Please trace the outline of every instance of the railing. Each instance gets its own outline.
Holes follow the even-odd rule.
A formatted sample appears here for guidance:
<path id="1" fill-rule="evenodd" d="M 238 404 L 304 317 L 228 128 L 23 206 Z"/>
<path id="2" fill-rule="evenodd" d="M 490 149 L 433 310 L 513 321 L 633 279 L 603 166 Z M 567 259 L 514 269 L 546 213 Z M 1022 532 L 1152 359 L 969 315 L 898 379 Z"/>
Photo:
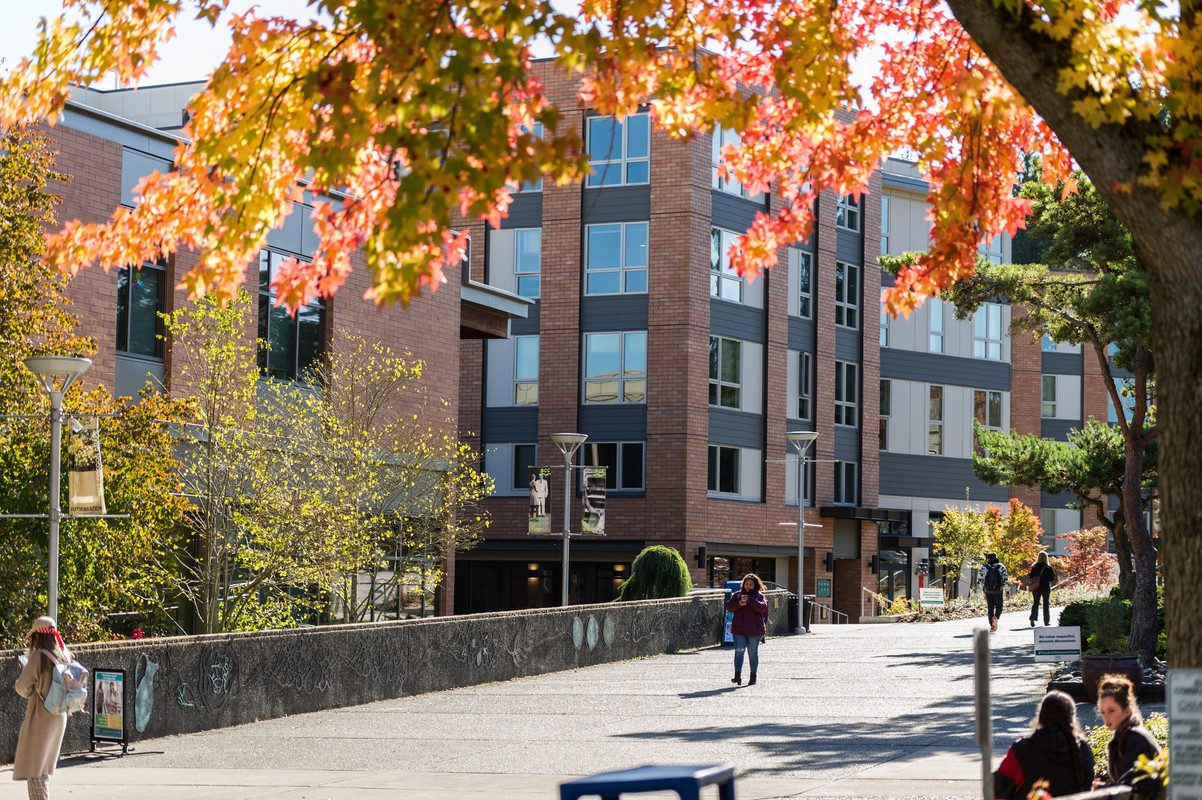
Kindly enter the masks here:
<path id="1" fill-rule="evenodd" d="M 811 617 L 811 622 L 814 622 L 813 617 L 816 609 L 818 613 L 818 618 L 817 622 L 825 622 L 828 624 L 849 624 L 849 616 L 846 614 L 837 610 L 830 606 L 814 603 L 810 605 Z"/>
<path id="2" fill-rule="evenodd" d="M 861 617 L 870 616 L 879 616 L 881 598 L 877 593 L 870 590 L 866 587 L 861 587 Z"/>

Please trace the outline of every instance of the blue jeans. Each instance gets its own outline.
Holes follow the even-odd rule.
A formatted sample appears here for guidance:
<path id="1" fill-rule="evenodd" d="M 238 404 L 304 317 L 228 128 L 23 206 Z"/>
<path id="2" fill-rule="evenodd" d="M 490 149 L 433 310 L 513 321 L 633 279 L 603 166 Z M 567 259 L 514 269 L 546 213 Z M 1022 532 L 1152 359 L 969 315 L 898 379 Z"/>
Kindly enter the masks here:
<path id="1" fill-rule="evenodd" d="M 733 634 L 735 648 L 734 665 L 736 673 L 741 672 L 744 658 L 744 651 L 748 650 L 750 671 L 756 674 L 758 665 L 758 647 L 761 640 L 760 636 L 750 637 L 738 634 Z"/>

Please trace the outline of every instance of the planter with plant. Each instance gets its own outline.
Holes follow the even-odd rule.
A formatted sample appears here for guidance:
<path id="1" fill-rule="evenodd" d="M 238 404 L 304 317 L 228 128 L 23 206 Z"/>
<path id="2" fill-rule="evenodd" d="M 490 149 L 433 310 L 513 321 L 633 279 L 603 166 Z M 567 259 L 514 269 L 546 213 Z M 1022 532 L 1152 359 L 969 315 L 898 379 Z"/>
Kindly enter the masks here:
<path id="1" fill-rule="evenodd" d="M 1086 608 L 1087 627 L 1082 630 L 1085 646 L 1081 662 L 1081 673 L 1086 695 L 1091 702 L 1096 702 L 1099 682 L 1107 674 L 1125 675 L 1132 682 L 1137 694 L 1142 683 L 1143 669 L 1138 656 L 1128 651 L 1126 646 L 1131 624 L 1130 603 L 1118 597 L 1107 597 L 1090 603 Z"/>

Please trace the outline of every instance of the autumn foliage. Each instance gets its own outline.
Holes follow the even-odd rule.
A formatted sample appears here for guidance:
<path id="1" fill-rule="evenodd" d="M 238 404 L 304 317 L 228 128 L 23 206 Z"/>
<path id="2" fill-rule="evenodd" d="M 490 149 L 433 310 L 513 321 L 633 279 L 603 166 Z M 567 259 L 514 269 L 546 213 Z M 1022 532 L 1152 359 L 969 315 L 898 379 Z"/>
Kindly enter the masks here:
<path id="1" fill-rule="evenodd" d="M 1108 531 L 1103 527 L 1100 526 L 1062 534 L 1057 537 L 1067 541 L 1067 555 L 1053 559 L 1053 565 L 1058 575 L 1058 581 L 1062 583 L 1072 580 L 1094 588 L 1100 588 L 1113 583 L 1117 564 L 1114 554 L 1108 552 Z"/>

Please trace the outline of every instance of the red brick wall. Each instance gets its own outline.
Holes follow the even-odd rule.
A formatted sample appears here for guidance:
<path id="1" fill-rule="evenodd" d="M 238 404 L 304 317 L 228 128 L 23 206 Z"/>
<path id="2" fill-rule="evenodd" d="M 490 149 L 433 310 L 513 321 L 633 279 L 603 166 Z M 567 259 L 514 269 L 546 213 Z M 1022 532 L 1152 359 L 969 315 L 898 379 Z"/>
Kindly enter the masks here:
<path id="1" fill-rule="evenodd" d="M 1016 433 L 1039 436 L 1041 431 L 1042 352 L 1039 339 L 1033 339 L 1026 333 L 1011 338 L 1011 369 L 1010 420 L 1011 430 Z M 1012 487 L 1011 497 L 1020 500 L 1038 515 L 1041 507 L 1041 495 L 1038 488 Z M 1026 316 L 1026 310 L 1020 306 L 1012 306 L 1012 320 Z"/>

